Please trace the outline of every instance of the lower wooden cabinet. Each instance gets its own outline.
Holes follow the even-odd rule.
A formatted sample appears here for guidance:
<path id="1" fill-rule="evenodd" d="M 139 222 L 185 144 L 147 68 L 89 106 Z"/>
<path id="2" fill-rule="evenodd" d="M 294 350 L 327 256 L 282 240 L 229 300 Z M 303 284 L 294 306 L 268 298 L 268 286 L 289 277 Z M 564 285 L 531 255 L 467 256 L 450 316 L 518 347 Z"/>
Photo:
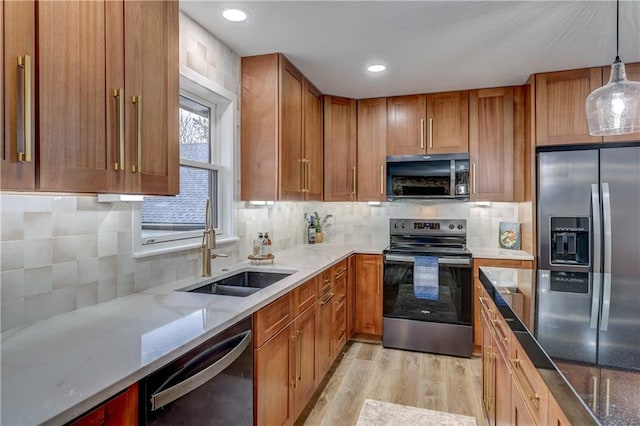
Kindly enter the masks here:
<path id="1" fill-rule="evenodd" d="M 74 426 L 93 426 L 97 425 L 110 426 L 134 426 L 138 424 L 138 384 L 135 383 L 124 391 L 107 401 L 103 404 L 71 423 Z"/>
<path id="2" fill-rule="evenodd" d="M 333 361 L 332 352 L 332 338 L 333 330 L 331 326 L 332 322 L 333 307 L 332 302 L 335 295 L 333 292 L 329 292 L 320 297 L 318 304 L 318 325 L 316 337 L 316 345 L 317 359 L 319 367 L 319 376 L 323 378 L 331 366 Z"/>
<path id="3" fill-rule="evenodd" d="M 295 369 L 293 391 L 294 389 L 294 418 L 297 418 L 311 398 L 317 387 L 319 382 L 318 369 L 318 364 L 316 361 L 316 334 L 318 317 L 317 314 L 317 305 L 314 304 L 295 319 L 294 324 L 295 333 L 294 362 Z"/>
<path id="4" fill-rule="evenodd" d="M 510 424 L 520 426 L 538 426 L 533 416 L 529 411 L 526 403 L 524 399 L 516 388 L 512 386 L 511 395 L 511 415 Z"/>
<path id="5" fill-rule="evenodd" d="M 347 340 L 351 339 L 355 332 L 355 317 L 356 277 L 356 256 L 353 255 L 348 258 L 347 283 L 347 298 L 346 302 L 347 318 Z"/>
<path id="6" fill-rule="evenodd" d="M 383 271 L 382 273 L 383 260 L 381 255 L 362 255 L 358 254 L 356 257 L 356 276 L 355 303 L 356 307 L 355 320 L 355 333 L 359 333 L 378 336 L 382 336 L 382 303 Z"/>

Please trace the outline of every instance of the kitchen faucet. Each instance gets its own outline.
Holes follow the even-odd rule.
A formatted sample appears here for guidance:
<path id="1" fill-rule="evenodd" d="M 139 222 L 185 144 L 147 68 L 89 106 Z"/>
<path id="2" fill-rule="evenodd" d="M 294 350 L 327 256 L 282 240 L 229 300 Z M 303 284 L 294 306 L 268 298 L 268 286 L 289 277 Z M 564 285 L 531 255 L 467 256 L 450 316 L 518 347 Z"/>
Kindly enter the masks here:
<path id="1" fill-rule="evenodd" d="M 202 247 L 201 245 L 203 259 L 202 268 L 202 276 L 207 277 L 211 276 L 211 259 L 218 257 L 228 257 L 228 254 L 217 254 L 213 251 L 216 247 L 216 237 L 212 219 L 213 217 L 211 199 L 207 197 L 205 209 L 205 228 L 203 234 Z"/>

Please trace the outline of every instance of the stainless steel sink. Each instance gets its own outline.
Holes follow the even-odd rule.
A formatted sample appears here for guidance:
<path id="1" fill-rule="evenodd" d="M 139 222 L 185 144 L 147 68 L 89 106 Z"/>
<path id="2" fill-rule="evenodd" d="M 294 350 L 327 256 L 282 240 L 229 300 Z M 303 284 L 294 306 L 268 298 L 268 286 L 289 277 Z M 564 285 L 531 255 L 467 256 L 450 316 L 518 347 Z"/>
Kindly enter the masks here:
<path id="1" fill-rule="evenodd" d="M 192 288 L 191 287 L 178 290 L 180 291 L 241 297 L 246 297 L 283 279 L 291 275 L 293 271 L 268 272 L 264 271 L 246 270 L 241 270 L 232 275 L 215 278 L 214 281 Z"/>

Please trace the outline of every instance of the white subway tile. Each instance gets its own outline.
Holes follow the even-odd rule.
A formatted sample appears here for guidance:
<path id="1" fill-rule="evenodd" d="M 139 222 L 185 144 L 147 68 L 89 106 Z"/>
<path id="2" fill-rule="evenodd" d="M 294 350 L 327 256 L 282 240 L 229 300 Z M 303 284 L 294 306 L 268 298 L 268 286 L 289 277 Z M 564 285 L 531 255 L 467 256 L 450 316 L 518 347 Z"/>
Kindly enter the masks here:
<path id="1" fill-rule="evenodd" d="M 76 307 L 77 300 L 76 289 L 75 287 L 66 287 L 68 288 L 57 289 L 52 292 L 53 306 L 53 315 L 74 311 Z"/>
<path id="2" fill-rule="evenodd" d="M 68 236 L 75 235 L 76 213 L 75 211 L 70 212 L 68 211 L 63 211 L 59 212 L 53 212 L 53 225 L 52 236 Z"/>
<path id="3" fill-rule="evenodd" d="M 135 273 L 124 275 L 119 275 L 117 278 L 117 297 L 122 297 L 131 294 L 135 293 Z"/>
<path id="4" fill-rule="evenodd" d="M 24 240 L 24 268 L 32 268 L 52 264 L 52 250 L 51 238 L 46 239 L 32 240 Z"/>
<path id="5" fill-rule="evenodd" d="M 78 282 L 78 263 L 74 261 L 71 262 L 59 263 L 52 265 L 53 285 L 53 289 L 59 289 L 69 287 L 73 287 L 77 286 Z"/>
<path id="6" fill-rule="evenodd" d="M 74 261 L 77 259 L 77 241 L 76 237 L 72 236 L 68 236 L 66 237 L 54 237 L 52 240 L 52 259 L 54 264 L 59 263 Z"/>
<path id="7" fill-rule="evenodd" d="M 116 255 L 118 251 L 118 232 L 108 232 L 102 233 L 102 232 L 98 234 L 98 257 L 102 257 Z"/>
<path id="8" fill-rule="evenodd" d="M 54 315 L 53 294 L 51 290 L 50 292 L 25 297 L 24 301 L 25 321 L 29 323 L 49 318 Z"/>
<path id="9" fill-rule="evenodd" d="M 0 302 L 0 308 L 1 330 L 4 331 L 21 326 L 25 323 L 25 305 L 24 298 L 18 298 Z"/>
<path id="10" fill-rule="evenodd" d="M 4 241 L 0 242 L 0 260 L 1 270 L 4 271 L 24 268 L 24 243 L 21 239 L 17 241 Z"/>
<path id="11" fill-rule="evenodd" d="M 102 280 L 110 278 L 115 278 L 117 275 L 117 256 L 113 256 L 103 257 L 99 258 L 99 280 Z"/>
<path id="12" fill-rule="evenodd" d="M 24 214 L 21 212 L 8 212 L 2 211 L 0 218 L 0 241 L 21 240 L 24 238 L 24 229 L 23 220 Z"/>
<path id="13" fill-rule="evenodd" d="M 117 298 L 117 281 L 115 277 L 112 278 L 101 279 L 98 284 L 98 303 L 105 302 Z"/>
<path id="14" fill-rule="evenodd" d="M 77 259 L 81 260 L 99 257 L 98 256 L 98 238 L 97 234 L 93 234 L 89 235 L 80 235 L 76 236 L 77 254 Z"/>
<path id="15" fill-rule="evenodd" d="M 16 298 L 24 297 L 24 269 L 18 269 L 16 270 L 1 272 L 0 277 L 0 288 L 1 294 L 0 299 L 3 301 Z"/>
<path id="16" fill-rule="evenodd" d="M 51 292 L 53 288 L 52 269 L 52 265 L 42 267 L 25 269 L 24 272 L 24 295 L 29 296 Z"/>
<path id="17" fill-rule="evenodd" d="M 53 214 L 50 212 L 25 212 L 23 221 L 24 225 L 24 238 L 28 240 L 48 238 L 52 237 L 53 231 Z"/>
<path id="18" fill-rule="evenodd" d="M 76 304 L 78 309 L 83 307 L 88 306 L 94 305 L 98 303 L 98 281 L 85 284 L 83 284 L 77 287 L 76 296 Z"/>
<path id="19" fill-rule="evenodd" d="M 79 260 L 78 263 L 78 280 L 79 284 L 85 284 L 93 282 L 97 282 L 99 278 L 99 267 L 98 258 L 93 259 Z"/>
<path id="20" fill-rule="evenodd" d="M 54 196 L 52 199 L 52 211 L 57 212 L 75 212 L 77 209 L 77 201 L 76 203 L 77 197 L 75 196 Z"/>

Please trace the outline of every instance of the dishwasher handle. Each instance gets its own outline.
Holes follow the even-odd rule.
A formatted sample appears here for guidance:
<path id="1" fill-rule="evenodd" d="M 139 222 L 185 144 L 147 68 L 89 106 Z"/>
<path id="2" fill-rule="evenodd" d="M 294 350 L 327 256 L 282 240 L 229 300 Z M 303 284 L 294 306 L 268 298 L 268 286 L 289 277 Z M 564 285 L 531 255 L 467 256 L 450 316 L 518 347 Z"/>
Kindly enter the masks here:
<path id="1" fill-rule="evenodd" d="M 217 354 L 232 341 L 242 339 L 237 345 L 216 362 L 201 371 L 170 387 L 163 389 L 171 380 L 175 375 L 170 378 L 155 392 L 150 396 L 151 407 L 151 411 L 155 411 L 185 395 L 203 385 L 223 371 L 230 365 L 239 358 L 246 348 L 250 345 L 252 338 L 252 331 L 246 331 L 211 348 L 205 354 L 212 356 Z M 185 365 L 185 370 L 189 367 Z"/>

